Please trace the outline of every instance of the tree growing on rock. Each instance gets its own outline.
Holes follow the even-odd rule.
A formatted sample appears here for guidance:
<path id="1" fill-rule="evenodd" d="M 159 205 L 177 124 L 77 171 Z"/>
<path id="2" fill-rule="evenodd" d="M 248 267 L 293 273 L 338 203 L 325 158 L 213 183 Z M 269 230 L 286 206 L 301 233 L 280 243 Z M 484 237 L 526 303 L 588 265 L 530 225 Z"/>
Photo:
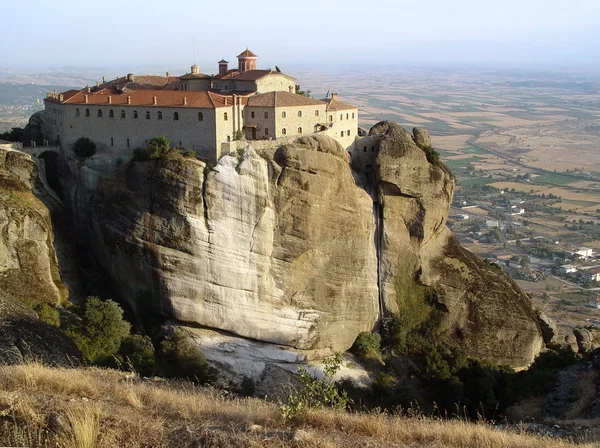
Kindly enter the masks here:
<path id="1" fill-rule="evenodd" d="M 93 141 L 85 137 L 81 137 L 73 144 L 72 149 L 77 156 L 82 158 L 86 158 L 90 157 L 95 154 L 96 150 L 96 146 Z"/>

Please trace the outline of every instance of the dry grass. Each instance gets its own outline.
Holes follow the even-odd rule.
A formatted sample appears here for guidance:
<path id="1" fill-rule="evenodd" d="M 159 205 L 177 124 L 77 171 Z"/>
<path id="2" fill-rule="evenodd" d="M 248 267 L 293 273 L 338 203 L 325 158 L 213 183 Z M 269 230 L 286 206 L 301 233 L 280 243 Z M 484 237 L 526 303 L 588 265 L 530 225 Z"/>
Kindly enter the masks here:
<path id="1" fill-rule="evenodd" d="M 201 388 L 189 383 L 158 380 L 142 380 L 120 372 L 93 368 L 85 369 L 53 369 L 34 364 L 0 367 L 0 445 L 28 446 L 99 447 L 125 446 L 130 447 L 205 446 L 230 447 L 408 447 L 517 448 L 559 448 L 573 446 L 568 442 L 497 429 L 485 424 L 475 424 L 463 421 L 447 421 L 422 417 L 400 417 L 382 413 L 358 414 L 325 411 L 311 412 L 299 418 L 291 424 L 285 424 L 276 405 L 261 400 L 235 398 L 211 389 Z"/>

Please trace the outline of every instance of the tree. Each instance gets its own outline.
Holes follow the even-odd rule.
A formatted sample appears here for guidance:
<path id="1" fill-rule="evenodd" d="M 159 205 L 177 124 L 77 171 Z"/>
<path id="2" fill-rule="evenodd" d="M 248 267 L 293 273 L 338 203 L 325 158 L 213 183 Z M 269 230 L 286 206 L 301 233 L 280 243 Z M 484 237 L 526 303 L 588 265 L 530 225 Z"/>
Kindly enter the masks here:
<path id="1" fill-rule="evenodd" d="M 166 137 L 161 135 L 153 138 L 148 142 L 147 147 L 147 154 L 150 159 L 155 159 L 159 158 L 164 157 L 168 154 L 171 148 L 171 142 Z"/>
<path id="2" fill-rule="evenodd" d="M 78 325 L 71 326 L 66 333 L 76 344 L 86 359 L 93 363 L 100 362 L 117 353 L 123 339 L 129 335 L 130 324 L 123 319 L 123 311 L 116 302 L 109 300 L 103 301 L 99 298 L 91 296 L 87 299 L 81 321 Z"/>
<path id="3" fill-rule="evenodd" d="M 168 337 L 163 340 L 160 347 L 159 358 L 164 375 L 168 377 L 183 377 L 201 384 L 209 382 L 213 379 L 213 372 L 203 356 L 187 337 L 180 332 L 176 331 L 173 335 Z"/>
<path id="4" fill-rule="evenodd" d="M 23 128 L 17 127 L 13 127 L 11 131 L 5 132 L 1 134 L 0 135 L 0 139 L 12 142 L 21 142 L 23 139 Z"/>
<path id="5" fill-rule="evenodd" d="M 75 154 L 79 157 L 86 158 L 90 157 L 95 154 L 96 150 L 96 146 L 93 141 L 85 137 L 81 137 L 73 144 L 72 149 Z"/>
<path id="6" fill-rule="evenodd" d="M 40 319 L 48 324 L 56 327 L 60 327 L 60 317 L 59 312 L 48 304 L 44 302 L 37 304 L 34 308 L 34 310 L 37 314 Z"/>
<path id="7" fill-rule="evenodd" d="M 298 84 L 296 84 L 295 87 L 295 92 L 296 94 L 305 96 L 310 97 L 310 95 L 311 91 L 309 90 L 305 91 L 301 90 L 301 86 Z"/>

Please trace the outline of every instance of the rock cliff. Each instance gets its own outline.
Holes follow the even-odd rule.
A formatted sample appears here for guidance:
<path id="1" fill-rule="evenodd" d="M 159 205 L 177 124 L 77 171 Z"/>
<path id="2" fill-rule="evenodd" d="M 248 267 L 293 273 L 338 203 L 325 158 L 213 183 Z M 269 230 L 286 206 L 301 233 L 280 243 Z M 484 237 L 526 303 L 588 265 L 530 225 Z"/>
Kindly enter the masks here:
<path id="1" fill-rule="evenodd" d="M 439 308 L 445 312 L 443 330 L 447 339 L 463 348 L 470 356 L 516 367 L 526 367 L 543 346 L 541 331 L 528 299 L 511 280 L 459 246 L 445 224 L 455 185 L 453 175 L 441 164 L 429 163 L 430 135 L 419 129 L 412 135 L 393 123 L 382 122 L 372 129 L 370 138 L 378 145 L 373 170 L 360 174 L 351 170 L 348 154 L 334 141 L 326 137 L 304 137 L 282 147 L 263 145 L 258 153 L 249 146 L 240 154 L 223 156 L 213 168 L 193 158 L 174 156 L 157 161 L 114 164 L 115 154 L 97 154 L 81 164 L 65 149 L 63 187 L 86 242 L 122 296 L 136 310 L 150 312 L 193 326 L 225 332 L 232 337 L 245 338 L 303 352 L 297 359 L 306 360 L 349 348 L 360 331 L 372 331 L 379 319 L 397 311 L 398 283 L 414 282 L 435 291 Z M 199 337 L 205 345 L 221 338 Z M 226 352 L 232 345 L 224 342 L 217 348 Z M 288 355 L 272 355 L 275 360 Z"/>

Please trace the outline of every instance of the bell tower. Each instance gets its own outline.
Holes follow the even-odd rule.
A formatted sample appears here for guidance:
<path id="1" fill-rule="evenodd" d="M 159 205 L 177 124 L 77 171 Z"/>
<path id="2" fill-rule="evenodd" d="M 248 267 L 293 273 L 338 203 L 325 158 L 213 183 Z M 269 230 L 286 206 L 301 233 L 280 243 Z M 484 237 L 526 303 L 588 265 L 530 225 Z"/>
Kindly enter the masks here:
<path id="1" fill-rule="evenodd" d="M 256 64 L 258 56 L 256 55 L 248 49 L 243 52 L 237 56 L 238 60 L 238 69 L 240 73 L 242 73 L 251 70 L 256 70 Z"/>

